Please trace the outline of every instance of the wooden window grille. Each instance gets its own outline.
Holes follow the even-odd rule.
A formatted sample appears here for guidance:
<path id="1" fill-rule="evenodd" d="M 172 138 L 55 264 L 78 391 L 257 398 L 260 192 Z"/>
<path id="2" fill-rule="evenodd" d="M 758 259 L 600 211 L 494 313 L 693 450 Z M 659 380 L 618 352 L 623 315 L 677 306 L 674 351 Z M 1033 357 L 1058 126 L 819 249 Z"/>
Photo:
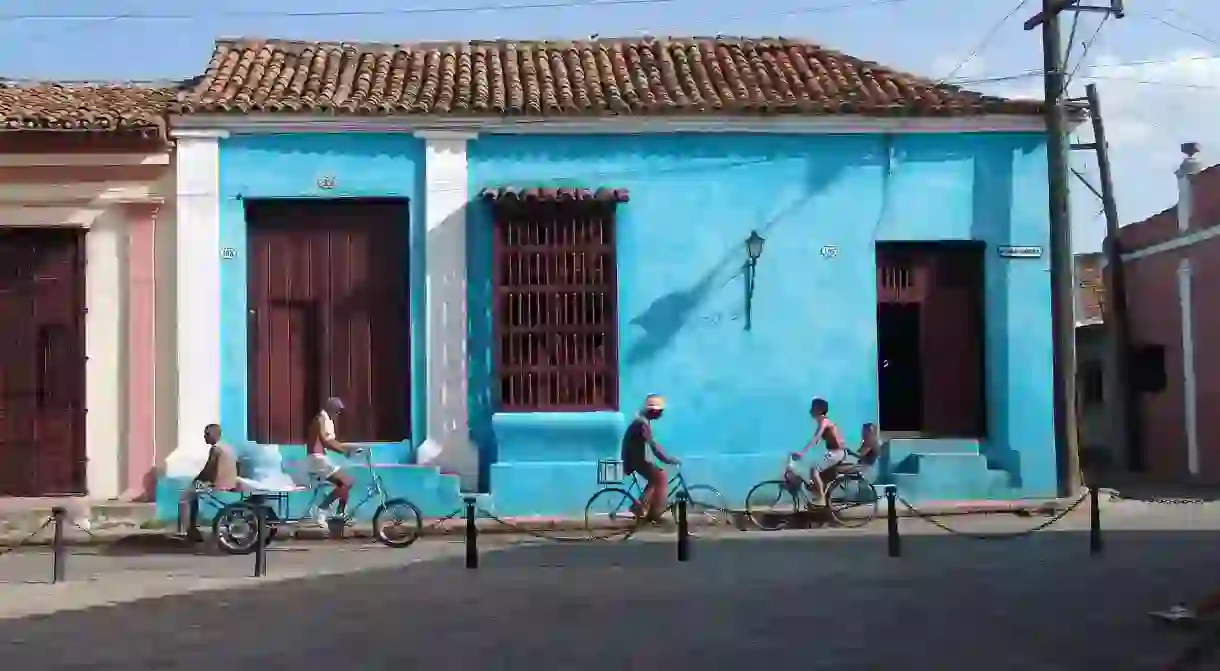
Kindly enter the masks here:
<path id="1" fill-rule="evenodd" d="M 578 202 L 552 202 L 520 207 L 496 207 L 494 255 L 496 368 L 499 388 L 499 409 L 509 412 L 617 410 L 618 402 L 617 281 L 613 208 Z"/>

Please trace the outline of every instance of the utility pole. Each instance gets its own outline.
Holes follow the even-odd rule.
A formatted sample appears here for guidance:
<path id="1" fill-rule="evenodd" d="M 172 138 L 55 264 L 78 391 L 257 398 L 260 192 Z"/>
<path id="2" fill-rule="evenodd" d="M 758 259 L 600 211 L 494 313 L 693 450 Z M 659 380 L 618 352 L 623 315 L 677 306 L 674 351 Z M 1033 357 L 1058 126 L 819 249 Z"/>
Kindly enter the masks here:
<path id="1" fill-rule="evenodd" d="M 1075 320 L 1074 311 L 1075 285 L 1068 184 L 1069 171 L 1067 129 L 1064 106 L 1065 84 L 1064 62 L 1059 17 L 1063 11 L 1097 11 L 1123 16 L 1122 0 L 1112 0 L 1109 7 L 1080 5 L 1081 0 L 1043 0 L 1041 12 L 1025 22 L 1024 27 L 1027 31 L 1041 26 L 1044 68 L 1044 101 L 1047 127 L 1049 235 L 1053 354 L 1053 394 L 1055 434 L 1061 493 L 1072 496 L 1081 486 L 1081 478 L 1076 409 Z"/>

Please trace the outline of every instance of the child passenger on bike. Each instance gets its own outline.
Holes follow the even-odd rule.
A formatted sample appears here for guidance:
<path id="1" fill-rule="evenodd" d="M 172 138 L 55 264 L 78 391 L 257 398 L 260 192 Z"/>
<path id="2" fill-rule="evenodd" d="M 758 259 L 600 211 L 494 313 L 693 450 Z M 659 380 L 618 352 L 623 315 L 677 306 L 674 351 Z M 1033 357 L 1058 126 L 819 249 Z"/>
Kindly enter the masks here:
<path id="1" fill-rule="evenodd" d="M 807 445 L 799 452 L 795 452 L 791 455 L 794 460 L 799 460 L 820 441 L 825 442 L 825 450 L 810 468 L 810 479 L 816 486 L 816 506 L 826 506 L 825 485 L 822 474 L 831 470 L 843 462 L 847 454 L 842 436 L 837 426 L 828 416 L 828 402 L 821 398 L 814 398 L 811 403 L 810 414 L 814 421 L 814 433 Z"/>
<path id="2" fill-rule="evenodd" d="M 639 503 L 635 504 L 632 511 L 638 519 L 656 521 L 666 508 L 667 480 L 665 471 L 647 458 L 649 448 L 658 461 L 668 465 L 678 465 L 681 461 L 666 455 L 652 435 L 651 422 L 661 417 L 665 407 L 664 399 L 659 395 L 653 394 L 646 397 L 643 407 L 625 431 L 622 442 L 621 455 L 625 475 L 640 474 L 647 482 Z"/>

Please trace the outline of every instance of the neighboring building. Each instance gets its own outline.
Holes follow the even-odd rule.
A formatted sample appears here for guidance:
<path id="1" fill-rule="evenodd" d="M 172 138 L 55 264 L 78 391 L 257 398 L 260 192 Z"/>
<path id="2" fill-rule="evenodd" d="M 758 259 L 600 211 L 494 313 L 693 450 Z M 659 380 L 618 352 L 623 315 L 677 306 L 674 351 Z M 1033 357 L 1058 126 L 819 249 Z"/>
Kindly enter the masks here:
<path id="1" fill-rule="evenodd" d="M 1220 283 L 1220 165 L 1201 170 L 1197 145 L 1189 143 L 1182 146 L 1185 157 L 1177 173 L 1179 192 L 1178 204 L 1143 221 L 1120 228 L 1119 238 L 1125 274 L 1126 304 L 1132 341 L 1131 380 L 1139 391 L 1137 419 L 1142 467 L 1156 477 L 1220 481 L 1220 433 L 1198 419 L 1198 410 L 1214 406 L 1209 400 L 1220 401 L 1220 331 L 1220 311 L 1207 307 L 1209 290 Z"/>
<path id="2" fill-rule="evenodd" d="M 131 87 L 0 84 L 0 277 L 0 459 L 0 496 L 86 495 L 95 499 L 150 497 L 159 431 L 157 399 L 171 399 L 173 388 L 163 380 L 173 367 L 157 368 L 157 352 L 171 354 L 172 318 L 156 323 L 156 314 L 172 316 L 172 295 L 157 294 L 158 248 L 172 249 L 172 184 L 171 153 L 165 133 L 165 106 L 174 98 L 172 90 Z"/>
<path id="3" fill-rule="evenodd" d="M 1104 259 L 1102 252 L 1075 254 L 1076 303 L 1075 308 L 1076 323 L 1077 411 L 1080 448 L 1094 455 L 1104 454 L 1105 463 L 1112 467 L 1125 465 L 1126 457 L 1118 451 L 1112 450 L 1110 417 L 1107 403 L 1105 379 L 1108 335 L 1105 322 Z"/>
<path id="4" fill-rule="evenodd" d="M 308 418 L 328 393 L 348 401 L 340 437 L 373 443 L 391 488 L 435 513 L 453 512 L 458 488 L 490 490 L 489 505 L 502 514 L 578 514 L 597 487 L 597 460 L 617 458 L 622 428 L 648 393 L 663 393 L 670 404 L 656 431 L 660 442 L 682 458 L 687 480 L 715 485 L 737 506 L 754 483 L 778 475 L 787 453 L 810 439 L 810 398 L 824 395 L 852 441 L 869 420 L 898 437 L 883 471 L 914 500 L 1052 496 L 1057 489 L 1053 420 L 1045 132 L 1039 103 L 984 97 L 798 41 L 719 38 L 474 43 L 411 46 L 257 40 L 219 41 L 206 74 L 170 119 L 178 145 L 178 441 L 195 440 L 200 427 L 218 417 L 233 440 L 299 446 Z M 744 242 L 756 230 L 767 242 L 751 274 Z"/>

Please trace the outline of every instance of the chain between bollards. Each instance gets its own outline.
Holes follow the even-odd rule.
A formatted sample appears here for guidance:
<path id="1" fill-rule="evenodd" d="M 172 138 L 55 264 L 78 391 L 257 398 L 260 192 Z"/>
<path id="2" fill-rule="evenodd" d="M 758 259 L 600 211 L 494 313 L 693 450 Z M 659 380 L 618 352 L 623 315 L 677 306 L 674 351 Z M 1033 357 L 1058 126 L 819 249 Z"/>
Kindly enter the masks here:
<path id="1" fill-rule="evenodd" d="M 257 542 L 255 552 L 254 577 L 259 578 L 267 576 L 267 560 L 266 553 L 268 542 L 268 521 L 267 510 L 265 506 L 260 503 L 255 505 Z"/>
<path id="2" fill-rule="evenodd" d="M 53 569 L 52 584 L 63 582 L 66 578 L 66 559 L 65 526 L 67 522 L 67 512 L 65 507 L 52 507 L 53 529 L 52 553 Z"/>
<path id="3" fill-rule="evenodd" d="M 474 497 L 465 497 L 466 513 L 465 543 L 466 553 L 466 558 L 465 565 L 467 569 L 477 569 L 479 565 L 479 557 L 477 541 L 478 533 L 476 521 L 477 516 L 476 501 Z"/>
<path id="4" fill-rule="evenodd" d="M 1088 487 L 1090 502 L 1090 525 L 1089 536 L 1090 554 L 1094 556 L 1102 555 L 1103 550 L 1103 542 L 1101 530 L 1100 501 L 1100 496 L 1098 488 L 1095 484 L 1089 484 Z"/>
<path id="5" fill-rule="evenodd" d="M 897 504 L 897 493 L 895 485 L 885 486 L 887 505 L 887 540 L 888 556 L 896 558 L 901 556 L 901 538 L 899 532 Z"/>
<path id="6" fill-rule="evenodd" d="M 687 497 L 685 491 L 680 491 L 678 494 L 676 507 L 677 515 L 677 560 L 682 563 L 690 560 L 690 538 L 687 514 Z"/>

